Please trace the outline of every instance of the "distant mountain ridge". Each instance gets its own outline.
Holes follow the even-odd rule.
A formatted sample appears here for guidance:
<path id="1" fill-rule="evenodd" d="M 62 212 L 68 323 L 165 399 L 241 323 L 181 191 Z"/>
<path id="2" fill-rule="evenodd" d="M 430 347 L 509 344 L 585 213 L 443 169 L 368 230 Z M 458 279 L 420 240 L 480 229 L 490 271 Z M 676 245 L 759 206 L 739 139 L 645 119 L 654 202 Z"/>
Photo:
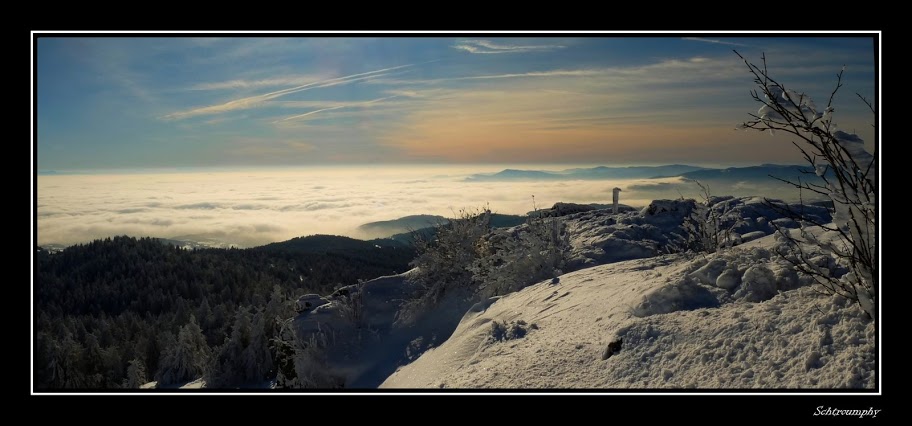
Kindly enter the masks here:
<path id="1" fill-rule="evenodd" d="M 390 239 L 363 240 L 342 236 L 319 234 L 301 237 L 297 237 L 281 242 L 276 242 L 253 248 L 254 250 L 273 251 L 279 250 L 303 253 L 328 254 L 346 254 L 369 251 L 374 251 L 381 249 L 401 247 L 402 245 Z"/>
<path id="2" fill-rule="evenodd" d="M 676 176 L 681 174 L 706 169 L 702 167 L 674 164 L 676 165 L 615 167 L 601 166 L 590 168 L 577 168 L 560 171 L 548 171 L 508 169 L 492 174 L 475 174 L 468 177 L 464 181 L 517 181 L 540 180 L 592 180 L 651 178 Z"/>
<path id="3" fill-rule="evenodd" d="M 792 165 L 762 164 L 758 166 L 732 167 L 721 169 L 675 164 L 675 165 L 615 167 L 600 166 L 591 168 L 577 168 L 560 171 L 547 171 L 506 169 L 496 173 L 471 175 L 464 180 L 468 182 L 566 180 L 598 180 L 621 179 L 652 179 L 678 176 L 698 180 L 735 179 L 743 180 L 766 179 L 771 175 L 787 179 L 794 179 L 812 170 L 806 166 Z"/>
<path id="4" fill-rule="evenodd" d="M 435 215 L 409 215 L 397 219 L 366 223 L 359 226 L 358 230 L 369 237 L 385 239 L 401 240 L 402 236 L 411 232 L 431 228 L 439 224 L 444 224 L 450 222 L 446 217 Z M 492 213 L 490 220 L 491 226 L 496 228 L 501 227 L 511 227 L 524 223 L 527 217 L 523 215 L 512 215 Z"/>
<path id="5" fill-rule="evenodd" d="M 789 165 L 763 164 L 759 166 L 737 167 L 732 167 L 724 169 L 706 169 L 688 172 L 679 176 L 696 180 L 745 180 L 768 179 L 773 176 L 783 179 L 795 181 L 800 177 L 806 176 L 809 174 L 814 175 L 813 169 L 807 166 Z"/>
<path id="6" fill-rule="evenodd" d="M 448 222 L 447 218 L 437 215 L 420 214 L 418 215 L 410 215 L 390 220 L 371 222 L 358 226 L 357 230 L 367 236 L 372 237 L 384 237 L 396 234 L 429 227 L 442 223 Z"/>

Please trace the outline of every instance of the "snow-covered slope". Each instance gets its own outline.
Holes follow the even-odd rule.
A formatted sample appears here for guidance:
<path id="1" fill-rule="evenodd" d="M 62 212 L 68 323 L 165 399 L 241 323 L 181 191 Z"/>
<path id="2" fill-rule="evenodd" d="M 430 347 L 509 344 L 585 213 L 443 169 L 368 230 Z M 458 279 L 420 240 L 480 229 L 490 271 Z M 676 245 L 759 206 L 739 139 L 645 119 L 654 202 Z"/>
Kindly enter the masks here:
<path id="1" fill-rule="evenodd" d="M 408 326 L 395 321 L 403 302 L 420 290 L 405 273 L 346 287 L 329 296 L 307 295 L 300 300 L 300 313 L 292 322 L 297 342 L 304 342 L 304 355 L 294 358 L 299 379 L 289 385 L 322 387 L 463 388 L 867 388 L 875 386 L 875 326 L 855 304 L 816 292 L 811 277 L 800 275 L 785 257 L 785 241 L 773 231 L 799 226 L 755 197 L 714 197 L 711 207 L 736 246 L 707 255 L 664 254 L 682 232 L 682 223 L 698 206 L 691 200 L 656 200 L 644 209 L 615 215 L 605 209 L 563 215 L 572 249 L 566 274 L 507 295 L 481 301 L 466 311 L 474 297 L 469 288 L 447 293 L 442 303 Z M 806 254 L 834 277 L 847 273 L 827 255 L 812 247 L 805 247 Z M 826 208 L 806 207 L 821 223 L 831 220 Z"/>
<path id="2" fill-rule="evenodd" d="M 543 282 L 509 295 L 481 302 L 466 314 L 448 340 L 392 374 L 380 387 L 391 388 L 845 388 L 873 387 L 875 366 L 874 325 L 855 304 L 814 291 L 808 279 L 799 277 L 772 251 L 779 242 L 771 235 L 717 254 L 689 259 L 675 255 L 631 260 L 584 269 L 561 276 L 558 283 Z"/>
<path id="3" fill-rule="evenodd" d="M 396 323 L 396 316 L 403 302 L 413 296 L 416 286 L 408 281 L 410 272 L 377 278 L 360 284 L 347 286 L 328 296 L 304 295 L 298 301 L 300 313 L 293 319 L 293 328 L 298 340 L 322 348 L 296 360 L 307 364 L 307 377 L 298 381 L 312 387 L 376 388 L 398 366 L 409 362 L 429 346 L 441 344 L 455 328 L 462 314 L 468 306 L 464 301 L 468 296 L 455 291 L 446 297 L 429 313 L 423 314 L 415 324 L 405 325 Z"/>

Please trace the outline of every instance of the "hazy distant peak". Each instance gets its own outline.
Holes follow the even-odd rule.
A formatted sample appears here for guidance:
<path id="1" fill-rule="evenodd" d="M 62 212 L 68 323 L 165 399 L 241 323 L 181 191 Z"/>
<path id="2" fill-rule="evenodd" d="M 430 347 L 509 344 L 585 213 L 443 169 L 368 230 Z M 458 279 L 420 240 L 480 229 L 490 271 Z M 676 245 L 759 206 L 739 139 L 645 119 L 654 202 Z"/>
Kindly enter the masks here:
<path id="1" fill-rule="evenodd" d="M 628 166 L 620 167 L 600 166 L 589 168 L 575 168 L 558 171 L 550 171 L 528 170 L 508 169 L 492 174 L 475 174 L 467 177 L 465 181 L 513 181 L 524 180 L 528 181 L 541 180 L 596 180 L 619 179 L 635 179 L 678 176 L 683 173 L 706 169 L 700 166 L 677 165 L 649 166 Z"/>

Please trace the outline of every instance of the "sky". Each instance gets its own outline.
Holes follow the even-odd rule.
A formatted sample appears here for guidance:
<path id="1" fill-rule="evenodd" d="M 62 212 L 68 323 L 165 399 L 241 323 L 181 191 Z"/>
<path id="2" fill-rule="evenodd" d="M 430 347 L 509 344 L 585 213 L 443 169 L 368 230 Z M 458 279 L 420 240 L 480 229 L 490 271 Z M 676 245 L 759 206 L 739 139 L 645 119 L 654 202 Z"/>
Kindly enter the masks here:
<path id="1" fill-rule="evenodd" d="M 875 50 L 871 37 L 725 37 L 635 37 L 631 36 L 535 37 L 337 37 L 298 35 L 287 37 L 38 37 L 36 52 L 36 157 L 40 171 L 73 171 L 223 167 L 446 164 L 589 164 L 596 165 L 655 164 L 740 165 L 766 163 L 803 163 L 786 136 L 735 129 L 760 107 L 750 97 L 753 79 L 732 48 L 756 62 L 765 52 L 771 74 L 786 85 L 825 102 L 835 82 L 835 74 L 845 65 L 844 86 L 836 100 L 835 122 L 843 129 L 856 132 L 873 147 L 872 115 L 854 93 L 873 99 Z"/>

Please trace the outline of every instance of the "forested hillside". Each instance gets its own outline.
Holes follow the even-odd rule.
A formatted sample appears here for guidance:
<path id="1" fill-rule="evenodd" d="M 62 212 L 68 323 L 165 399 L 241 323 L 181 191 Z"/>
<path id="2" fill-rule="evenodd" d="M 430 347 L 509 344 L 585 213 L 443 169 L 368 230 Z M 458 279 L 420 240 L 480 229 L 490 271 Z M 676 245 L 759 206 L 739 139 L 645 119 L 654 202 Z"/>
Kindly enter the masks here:
<path id="1" fill-rule="evenodd" d="M 204 375 L 224 386 L 238 386 L 268 379 L 273 373 L 274 351 L 269 342 L 278 330 L 276 320 L 290 316 L 290 301 L 304 293 L 326 293 L 338 286 L 405 271 L 415 252 L 411 248 L 381 247 L 372 243 L 329 236 L 312 236 L 252 249 L 218 249 L 184 250 L 152 238 L 116 237 L 75 246 L 53 254 L 39 248 L 35 260 L 34 306 L 36 322 L 35 379 L 36 388 L 102 388 L 135 387 L 147 380 L 158 380 L 161 385 L 194 379 Z"/>

